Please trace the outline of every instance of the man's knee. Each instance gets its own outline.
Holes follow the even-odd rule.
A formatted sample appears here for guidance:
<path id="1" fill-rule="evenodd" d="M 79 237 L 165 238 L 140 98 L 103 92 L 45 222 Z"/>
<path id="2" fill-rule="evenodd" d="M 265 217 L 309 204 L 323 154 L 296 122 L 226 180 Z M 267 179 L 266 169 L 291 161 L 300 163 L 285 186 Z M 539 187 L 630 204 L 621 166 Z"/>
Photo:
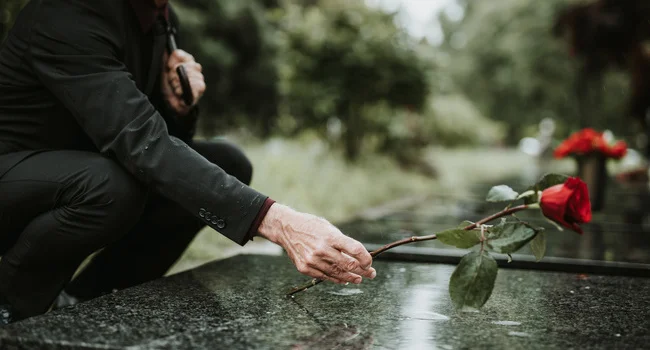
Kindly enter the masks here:
<path id="1" fill-rule="evenodd" d="M 253 165 L 241 148 L 231 143 L 224 141 L 214 141 L 212 142 L 195 142 L 192 147 L 210 162 L 217 165 L 229 174 L 233 176 L 246 185 L 250 185 L 252 179 L 253 169 Z"/>
<path id="2" fill-rule="evenodd" d="M 236 167 L 236 169 L 232 175 L 236 177 L 238 180 L 247 185 L 250 185 L 252 180 L 253 166 L 251 162 L 241 150 L 241 156 L 238 160 Z"/>
<path id="3" fill-rule="evenodd" d="M 88 159 L 87 167 L 75 175 L 77 180 L 70 184 L 72 197 L 68 199 L 68 204 L 84 210 L 86 219 L 95 219 L 108 228 L 115 229 L 133 225 L 141 215 L 146 201 L 146 187 L 113 160 L 101 157 L 92 157 Z"/>

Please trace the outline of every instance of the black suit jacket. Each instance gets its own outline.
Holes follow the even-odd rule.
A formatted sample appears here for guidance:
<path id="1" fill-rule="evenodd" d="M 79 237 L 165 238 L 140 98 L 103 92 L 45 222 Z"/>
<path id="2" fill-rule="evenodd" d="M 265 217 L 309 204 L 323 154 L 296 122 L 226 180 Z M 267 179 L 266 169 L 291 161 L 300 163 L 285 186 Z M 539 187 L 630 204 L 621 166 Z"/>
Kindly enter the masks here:
<path id="1" fill-rule="evenodd" d="M 205 159 L 186 145 L 192 135 L 192 123 L 182 123 L 164 106 L 158 82 L 148 95 L 143 92 L 151 79 L 158 80 L 160 68 L 150 76 L 152 33 L 144 33 L 129 0 L 32 0 L 20 13 L 10 34 L 0 50 L 0 176 L 17 163 L 34 153 L 49 150 L 82 150 L 98 152 L 119 162 L 126 170 L 161 194 L 175 201 L 230 239 L 242 245 L 247 242 L 247 234 L 267 197 L 245 185 Z"/>

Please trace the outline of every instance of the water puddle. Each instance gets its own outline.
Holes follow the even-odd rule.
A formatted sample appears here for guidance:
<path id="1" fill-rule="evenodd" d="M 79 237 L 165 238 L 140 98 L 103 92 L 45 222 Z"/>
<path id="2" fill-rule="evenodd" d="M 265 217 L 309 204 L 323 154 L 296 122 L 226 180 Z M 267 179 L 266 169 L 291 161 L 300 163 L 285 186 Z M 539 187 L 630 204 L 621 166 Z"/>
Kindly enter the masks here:
<path id="1" fill-rule="evenodd" d="M 411 319 L 424 320 L 435 320 L 433 321 L 442 320 L 449 320 L 449 317 L 445 315 L 439 313 L 427 311 L 420 311 L 409 315 Z"/>
<path id="2" fill-rule="evenodd" d="M 342 289 L 338 291 L 327 292 L 330 294 L 342 296 L 349 296 L 354 295 L 361 294 L 364 292 L 360 289 L 354 288 L 345 288 L 347 289 Z"/>
<path id="3" fill-rule="evenodd" d="M 480 311 L 476 308 L 468 306 L 463 306 L 460 311 L 464 313 L 479 313 Z"/>
<path id="4" fill-rule="evenodd" d="M 528 333 L 524 332 L 519 332 L 511 331 L 507 334 L 510 336 L 521 337 L 529 337 L 530 335 Z"/>

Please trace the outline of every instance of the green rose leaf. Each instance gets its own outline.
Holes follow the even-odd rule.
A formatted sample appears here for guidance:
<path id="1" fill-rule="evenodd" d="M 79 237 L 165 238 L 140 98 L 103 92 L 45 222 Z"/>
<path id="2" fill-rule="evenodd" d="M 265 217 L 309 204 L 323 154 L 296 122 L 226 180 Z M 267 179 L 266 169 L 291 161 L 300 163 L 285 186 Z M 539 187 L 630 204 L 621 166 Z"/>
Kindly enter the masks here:
<path id="1" fill-rule="evenodd" d="M 489 239 L 487 243 L 488 248 L 498 253 L 507 254 L 515 252 L 521 248 L 535 237 L 536 233 L 535 229 L 521 222 L 513 223 L 515 222 L 511 222 L 498 225 L 493 227 L 491 237 L 496 237 L 493 239 Z"/>
<path id="2" fill-rule="evenodd" d="M 479 243 L 481 239 L 479 231 L 473 230 L 465 230 L 461 228 L 455 228 L 440 232 L 436 234 L 438 240 L 445 244 L 454 246 L 458 248 L 465 249 L 470 248 Z"/>
<path id="3" fill-rule="evenodd" d="M 491 240 L 496 239 L 500 237 L 504 231 L 505 226 L 511 224 L 511 222 L 508 222 L 506 218 L 501 218 L 499 224 L 492 226 L 494 227 L 489 228 L 486 235 L 488 240 Z"/>
<path id="4" fill-rule="evenodd" d="M 535 186 L 538 191 L 542 191 L 548 188 L 556 185 L 565 183 L 569 176 L 560 174 L 546 174 Z"/>
<path id="5" fill-rule="evenodd" d="M 524 198 L 524 203 L 529 204 L 538 202 L 539 200 L 537 193 L 538 191 L 542 191 L 546 189 L 555 185 L 562 184 L 569 178 L 569 176 L 560 174 L 554 174 L 552 173 L 544 175 L 535 185 L 534 185 L 527 189 L 535 192 L 535 194 Z"/>
<path id="6" fill-rule="evenodd" d="M 496 202 L 511 201 L 516 199 L 520 195 L 510 187 L 505 185 L 493 186 L 488 193 L 486 200 L 489 202 Z"/>
<path id="7" fill-rule="evenodd" d="M 531 249 L 536 258 L 537 261 L 539 261 L 544 257 L 546 249 L 546 241 L 545 232 L 541 231 L 542 232 L 538 232 L 534 239 L 531 241 L 530 246 Z"/>
<path id="8" fill-rule="evenodd" d="M 486 252 L 480 252 L 476 251 L 468 254 L 463 257 L 451 276 L 449 284 L 449 291 L 451 299 L 457 309 L 478 309 L 484 305 L 489 298 L 493 290 L 498 269 L 496 261 Z"/>

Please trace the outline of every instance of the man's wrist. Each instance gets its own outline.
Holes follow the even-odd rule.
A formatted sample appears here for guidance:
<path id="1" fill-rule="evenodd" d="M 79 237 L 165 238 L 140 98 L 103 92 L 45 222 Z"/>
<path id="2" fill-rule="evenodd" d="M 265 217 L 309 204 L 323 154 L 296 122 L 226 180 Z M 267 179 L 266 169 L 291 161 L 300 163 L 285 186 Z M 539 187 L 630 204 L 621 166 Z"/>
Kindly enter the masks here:
<path id="1" fill-rule="evenodd" d="M 286 206 L 276 203 L 275 203 L 270 206 L 268 211 L 265 216 L 262 220 L 258 229 L 258 233 L 263 237 L 274 243 L 278 243 L 280 239 L 279 238 L 279 233 L 281 233 L 283 229 L 282 222 L 281 218 L 285 217 L 285 216 L 290 214 L 293 210 Z"/>

